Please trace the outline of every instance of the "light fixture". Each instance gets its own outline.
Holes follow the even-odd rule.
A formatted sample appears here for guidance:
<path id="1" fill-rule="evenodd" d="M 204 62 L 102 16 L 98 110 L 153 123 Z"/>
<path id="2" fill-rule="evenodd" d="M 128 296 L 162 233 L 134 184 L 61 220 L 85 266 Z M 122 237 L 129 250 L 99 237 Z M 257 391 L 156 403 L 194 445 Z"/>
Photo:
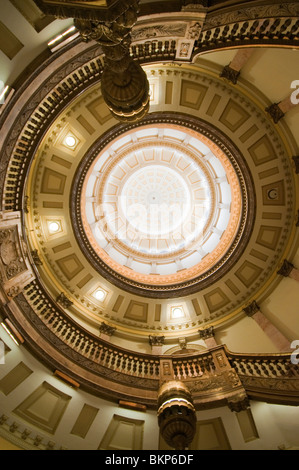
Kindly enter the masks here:
<path id="1" fill-rule="evenodd" d="M 0 94 L 0 104 L 4 104 L 6 95 L 9 89 L 9 86 L 5 86 L 5 88 L 2 81 L 1 84 L 0 89 L 2 90 Z"/>
<path id="2" fill-rule="evenodd" d="M 77 143 L 77 142 L 76 138 L 72 135 L 69 135 L 65 138 L 64 143 L 67 147 L 68 147 L 72 149 L 74 149 Z"/>
<path id="3" fill-rule="evenodd" d="M 61 230 L 61 226 L 59 222 L 55 221 L 53 221 L 48 224 L 49 232 L 53 234 L 59 232 Z"/>
<path id="4" fill-rule="evenodd" d="M 106 296 L 106 292 L 102 289 L 98 289 L 94 292 L 93 296 L 94 294 L 94 296 L 97 300 L 102 302 L 105 298 Z"/>
<path id="5" fill-rule="evenodd" d="M 172 310 L 172 318 L 175 319 L 181 318 L 184 317 L 184 312 L 182 307 L 173 307 Z"/>
<path id="6" fill-rule="evenodd" d="M 48 43 L 48 46 L 51 50 L 53 52 L 61 47 L 66 41 L 69 42 L 76 38 L 75 37 L 79 36 L 79 32 L 76 32 L 76 28 L 75 26 L 71 26 L 70 28 L 58 35 L 54 38 Z"/>

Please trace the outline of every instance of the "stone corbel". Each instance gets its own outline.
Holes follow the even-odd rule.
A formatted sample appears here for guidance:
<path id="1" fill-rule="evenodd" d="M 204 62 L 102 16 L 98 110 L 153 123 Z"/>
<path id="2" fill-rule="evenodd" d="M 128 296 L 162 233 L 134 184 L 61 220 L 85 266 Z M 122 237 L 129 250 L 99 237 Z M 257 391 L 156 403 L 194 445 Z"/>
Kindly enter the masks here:
<path id="1" fill-rule="evenodd" d="M 285 259 L 281 267 L 278 271 L 277 273 L 285 277 L 288 277 L 297 281 L 298 283 L 299 281 L 299 271 L 292 263 Z"/>
<path id="2" fill-rule="evenodd" d="M 224 67 L 220 75 L 221 78 L 225 78 L 227 80 L 231 82 L 235 85 L 237 84 L 238 79 L 240 75 L 240 71 L 239 70 L 235 70 L 228 65 Z"/>
<path id="3" fill-rule="evenodd" d="M 295 169 L 295 173 L 298 174 L 299 174 L 299 156 L 294 156 L 293 159 Z"/>
<path id="4" fill-rule="evenodd" d="M 249 48 L 244 48 L 246 49 L 241 49 L 237 52 L 232 60 L 228 65 L 224 67 L 220 75 L 220 77 L 224 78 L 236 85 L 242 69 L 249 59 L 255 49 Z"/>

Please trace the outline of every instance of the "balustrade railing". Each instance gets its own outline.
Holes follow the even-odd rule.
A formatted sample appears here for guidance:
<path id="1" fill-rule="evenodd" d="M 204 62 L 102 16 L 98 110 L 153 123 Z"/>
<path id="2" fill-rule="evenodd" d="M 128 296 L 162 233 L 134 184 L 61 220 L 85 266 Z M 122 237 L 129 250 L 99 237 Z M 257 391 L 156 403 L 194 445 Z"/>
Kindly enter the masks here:
<path id="1" fill-rule="evenodd" d="M 112 370 L 137 377 L 159 379 L 160 373 L 160 358 L 171 360 L 174 378 L 180 380 L 198 378 L 209 375 L 214 375 L 219 367 L 211 350 L 194 355 L 180 356 L 153 356 L 146 354 L 135 353 L 110 345 L 91 335 L 82 329 L 58 308 L 57 304 L 40 288 L 37 279 L 26 287 L 23 294 L 29 304 L 40 319 L 57 337 L 71 348 L 92 361 Z M 299 377 L 299 370 L 292 364 L 290 354 L 286 353 L 280 354 L 259 354 L 253 355 L 232 353 L 223 346 L 219 346 L 215 349 L 222 350 L 230 365 L 236 371 L 239 376 L 278 378 Z"/>
<path id="2" fill-rule="evenodd" d="M 282 378 L 299 377 L 299 368 L 294 366 L 291 361 L 291 356 L 289 353 L 257 355 L 234 355 L 231 353 L 227 353 L 230 363 L 235 369 L 239 376 L 255 377 L 260 378 Z"/>
<path id="3" fill-rule="evenodd" d="M 98 57 L 85 64 L 67 76 L 48 93 L 30 116 L 13 150 L 10 160 L 6 176 L 3 193 L 3 210 L 8 211 L 18 211 L 23 209 L 22 190 L 26 176 L 26 172 L 32 158 L 31 154 L 35 147 L 36 143 L 55 114 L 59 113 L 67 103 L 80 93 L 84 89 L 99 80 L 103 70 L 103 57 Z"/>
<path id="4" fill-rule="evenodd" d="M 159 379 L 160 371 L 160 359 L 153 356 L 148 356 L 130 352 L 108 345 L 79 328 L 74 322 L 60 311 L 50 297 L 47 297 L 43 291 L 38 285 L 37 281 L 34 281 L 24 289 L 24 296 L 29 304 L 44 324 L 63 342 L 86 358 L 102 366 L 117 372 L 142 378 L 146 378 Z"/>
<path id="5" fill-rule="evenodd" d="M 172 362 L 174 374 L 174 377 L 179 380 L 194 378 L 199 378 L 207 374 L 214 374 L 216 369 L 214 359 L 212 355 L 208 352 L 209 353 L 202 353 L 197 357 L 191 357 L 183 359 L 172 358 Z"/>
<path id="6" fill-rule="evenodd" d="M 203 29 L 195 46 L 195 54 L 209 50 L 231 47 L 235 47 L 247 45 L 270 44 L 299 46 L 299 21 L 297 17 L 292 18 L 276 18 L 256 19 L 218 26 L 207 29 Z"/>

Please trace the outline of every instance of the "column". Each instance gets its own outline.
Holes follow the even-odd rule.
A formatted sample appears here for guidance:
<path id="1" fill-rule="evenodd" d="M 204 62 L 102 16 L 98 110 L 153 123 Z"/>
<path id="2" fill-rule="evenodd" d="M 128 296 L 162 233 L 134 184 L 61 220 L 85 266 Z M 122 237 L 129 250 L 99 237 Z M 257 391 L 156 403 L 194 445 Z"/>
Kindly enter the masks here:
<path id="1" fill-rule="evenodd" d="M 225 66 L 220 75 L 220 77 L 224 78 L 228 80 L 234 84 L 237 84 L 238 79 L 240 75 L 242 69 L 254 51 L 254 49 L 252 48 L 245 48 L 247 49 L 242 49 L 238 51 L 233 59 L 230 63 L 229 65 Z"/>
<path id="2" fill-rule="evenodd" d="M 214 336 L 214 329 L 211 325 L 211 327 L 201 330 L 199 330 L 199 332 L 200 338 L 204 340 L 207 347 L 209 349 L 217 346 L 217 343 Z"/>
<path id="3" fill-rule="evenodd" d="M 244 308 L 244 312 L 247 316 L 252 317 L 274 344 L 278 349 L 280 351 L 290 351 L 290 341 L 270 322 L 260 310 L 260 308 L 254 300 L 248 307 Z"/>

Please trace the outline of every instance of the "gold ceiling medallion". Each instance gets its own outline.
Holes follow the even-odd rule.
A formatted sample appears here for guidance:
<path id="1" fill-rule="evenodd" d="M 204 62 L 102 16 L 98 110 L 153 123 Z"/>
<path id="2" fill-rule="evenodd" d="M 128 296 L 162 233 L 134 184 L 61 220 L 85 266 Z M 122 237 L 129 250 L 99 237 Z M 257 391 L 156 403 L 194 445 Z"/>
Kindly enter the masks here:
<path id="1" fill-rule="evenodd" d="M 148 113 L 150 99 L 148 79 L 143 69 L 130 55 L 131 31 L 137 20 L 139 9 L 139 0 L 113 1 L 74 1 L 55 2 L 48 0 L 36 0 L 37 5 L 47 14 L 51 14 L 59 18 L 74 18 L 74 24 L 79 32 L 83 41 L 88 42 L 93 40 L 102 46 L 105 57 L 105 66 L 102 77 L 102 92 L 104 99 L 112 114 L 118 121 L 137 121 L 141 119 Z"/>

